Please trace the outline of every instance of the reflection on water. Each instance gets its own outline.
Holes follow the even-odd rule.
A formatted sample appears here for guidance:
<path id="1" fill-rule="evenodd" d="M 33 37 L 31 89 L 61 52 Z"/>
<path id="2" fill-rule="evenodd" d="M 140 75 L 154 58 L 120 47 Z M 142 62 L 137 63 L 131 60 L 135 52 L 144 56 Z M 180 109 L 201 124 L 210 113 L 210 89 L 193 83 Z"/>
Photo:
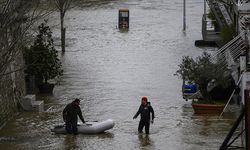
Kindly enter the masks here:
<path id="1" fill-rule="evenodd" d="M 153 141 L 151 141 L 150 136 L 146 134 L 138 134 L 138 138 L 140 142 L 140 147 L 142 148 L 148 146 L 152 146 L 153 145 Z"/>
<path id="2" fill-rule="evenodd" d="M 64 150 L 70 150 L 79 149 L 79 147 L 77 143 L 77 140 L 76 136 L 70 135 L 66 135 L 64 139 L 63 146 L 64 144 Z"/>

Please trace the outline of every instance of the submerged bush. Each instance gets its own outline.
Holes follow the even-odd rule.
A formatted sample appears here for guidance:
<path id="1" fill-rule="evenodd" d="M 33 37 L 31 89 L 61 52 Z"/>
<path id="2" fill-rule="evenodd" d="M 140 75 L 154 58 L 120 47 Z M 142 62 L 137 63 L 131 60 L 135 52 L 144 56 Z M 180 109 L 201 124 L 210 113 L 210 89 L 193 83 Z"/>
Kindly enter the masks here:
<path id="1" fill-rule="evenodd" d="M 39 29 L 39 33 L 36 37 L 34 43 L 31 47 L 26 49 L 24 52 L 24 57 L 27 68 L 25 71 L 29 76 L 35 76 L 35 78 L 38 82 L 43 83 L 47 83 L 48 80 L 53 79 L 58 76 L 61 76 L 63 72 L 61 63 L 58 57 L 58 52 L 54 47 L 54 45 L 52 37 L 52 33 L 49 27 L 44 23 L 43 23 L 37 28 Z"/>

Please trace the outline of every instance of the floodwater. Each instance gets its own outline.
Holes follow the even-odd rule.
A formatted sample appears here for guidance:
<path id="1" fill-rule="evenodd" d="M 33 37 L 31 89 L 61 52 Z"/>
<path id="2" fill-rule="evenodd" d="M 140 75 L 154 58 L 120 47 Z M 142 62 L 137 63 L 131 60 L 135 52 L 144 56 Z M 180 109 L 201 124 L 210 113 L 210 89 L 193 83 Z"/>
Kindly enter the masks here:
<path id="1" fill-rule="evenodd" d="M 38 100 L 45 100 L 45 113 L 27 112 L 21 113 L 8 123 L 0 132 L 0 149 L 16 149 L 20 150 L 47 149 L 61 149 L 112 150 L 201 150 L 215 150 L 219 148 L 231 127 L 238 114 L 233 111 L 227 111 L 222 119 L 218 120 L 216 115 L 208 116 L 194 114 L 190 103 L 182 99 L 181 90 L 182 80 L 173 75 L 177 69 L 183 55 L 198 56 L 205 50 L 212 53 L 216 48 L 198 48 L 194 46 L 194 42 L 201 39 L 201 19 L 203 11 L 203 0 L 187 0 L 187 31 L 183 34 L 183 0 L 114 0 L 102 2 L 95 1 L 86 4 L 80 3 L 73 9 L 67 12 L 65 20 L 67 31 L 67 43 L 66 54 L 60 55 L 65 73 L 56 85 L 53 96 L 38 96 Z M 62 123 L 62 111 L 66 104 L 71 102 L 75 98 L 82 99 L 81 106 L 85 120 L 90 121 L 100 121 L 110 118 L 115 121 L 115 127 L 102 134 L 94 135 L 57 135 L 50 132 L 53 125 Z M 140 104 L 141 96 L 147 96 L 155 111 L 156 118 L 150 129 L 150 135 L 138 135 L 137 130 L 139 119 L 132 119 Z M 121 32 L 116 28 L 118 20 L 118 12 L 119 8 L 130 8 L 130 28 L 128 32 Z M 59 42 L 59 14 L 54 14 L 49 20 L 57 43 Z"/>

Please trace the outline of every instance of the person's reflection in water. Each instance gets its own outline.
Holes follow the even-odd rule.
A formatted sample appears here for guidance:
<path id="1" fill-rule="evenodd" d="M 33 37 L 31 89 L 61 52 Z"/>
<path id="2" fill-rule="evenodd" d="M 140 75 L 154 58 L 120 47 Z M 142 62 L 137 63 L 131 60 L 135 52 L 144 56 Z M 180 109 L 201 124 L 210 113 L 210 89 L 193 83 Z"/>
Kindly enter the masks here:
<path id="1" fill-rule="evenodd" d="M 63 149 L 66 150 L 70 150 L 79 149 L 79 147 L 77 145 L 77 137 L 75 136 L 70 135 L 66 135 L 64 139 L 64 145 Z"/>
<path id="2" fill-rule="evenodd" d="M 138 134 L 138 138 L 140 142 L 140 147 L 144 147 L 152 145 L 152 141 L 150 139 L 149 135 L 145 134 Z"/>

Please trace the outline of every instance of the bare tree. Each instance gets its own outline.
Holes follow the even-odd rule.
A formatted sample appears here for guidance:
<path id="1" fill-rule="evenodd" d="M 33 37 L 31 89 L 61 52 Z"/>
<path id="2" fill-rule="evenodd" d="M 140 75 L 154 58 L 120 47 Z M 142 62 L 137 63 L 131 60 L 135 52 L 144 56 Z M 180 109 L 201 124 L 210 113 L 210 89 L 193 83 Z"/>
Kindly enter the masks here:
<path id="1" fill-rule="evenodd" d="M 54 0 L 55 5 L 57 9 L 57 11 L 58 9 L 60 13 L 60 17 L 61 31 L 61 44 L 62 52 L 65 52 L 65 46 L 66 32 L 66 28 L 64 26 L 64 20 L 65 14 L 68 9 L 70 9 L 70 7 L 72 0 Z"/>
<path id="2" fill-rule="evenodd" d="M 15 60 L 17 55 L 20 55 L 21 50 L 25 43 L 26 37 L 29 30 L 35 21 L 45 15 L 42 10 L 38 10 L 38 7 L 40 3 L 40 0 L 0 0 L 0 78 L 5 74 L 11 62 Z"/>

